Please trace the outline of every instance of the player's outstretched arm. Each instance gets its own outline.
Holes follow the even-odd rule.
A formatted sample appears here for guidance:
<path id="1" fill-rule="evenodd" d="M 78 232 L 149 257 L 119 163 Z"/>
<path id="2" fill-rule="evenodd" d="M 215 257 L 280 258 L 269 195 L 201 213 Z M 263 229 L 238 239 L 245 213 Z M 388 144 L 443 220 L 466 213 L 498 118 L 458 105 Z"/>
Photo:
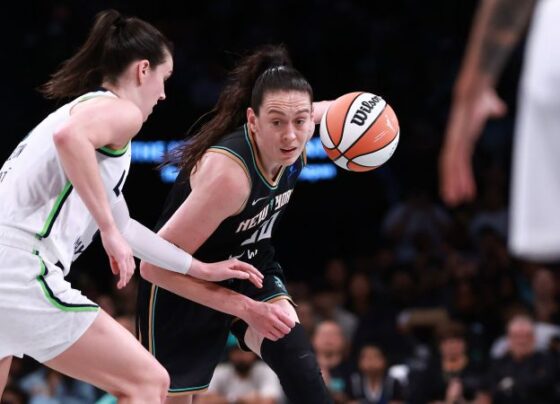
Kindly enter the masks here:
<path id="1" fill-rule="evenodd" d="M 62 125 L 53 135 L 53 139 L 60 161 L 69 180 L 99 227 L 102 244 L 109 258 L 111 268 L 114 274 L 119 274 L 120 278 L 116 287 L 122 288 L 126 285 L 134 273 L 135 265 L 131 250 L 115 226 L 114 219 L 111 214 L 110 203 L 101 178 L 96 157 L 95 149 L 105 146 L 114 147 L 124 147 L 139 130 L 142 124 L 142 116 L 140 110 L 132 102 L 110 97 L 96 97 L 74 106 L 69 120 Z"/>
<path id="2" fill-rule="evenodd" d="M 248 280 L 258 287 L 262 287 L 262 274 L 253 266 L 235 259 L 212 263 L 204 263 L 195 259 L 189 254 L 153 232 L 137 221 L 130 218 L 128 208 L 125 200 L 122 196 L 112 207 L 112 211 L 117 227 L 131 247 L 135 256 L 162 269 L 184 274 L 188 274 L 193 277 L 210 281 L 221 281 L 234 278 Z"/>
<path id="3" fill-rule="evenodd" d="M 195 259 L 194 258 L 188 274 L 199 279 L 216 282 L 234 278 L 239 279 L 245 279 L 250 281 L 256 286 L 260 288 L 262 287 L 262 283 L 263 275 L 254 266 L 232 257 L 231 259 L 213 263 L 204 263 Z"/>
<path id="4" fill-rule="evenodd" d="M 476 190 L 471 161 L 475 145 L 488 119 L 503 116 L 506 111 L 505 105 L 495 92 L 495 85 L 513 48 L 517 43 L 528 22 L 535 0 L 482 0 L 473 22 L 473 26 L 460 72 L 455 84 L 452 104 L 440 160 L 440 190 L 443 200 L 451 206 L 474 198 Z"/>
<path id="5" fill-rule="evenodd" d="M 214 283 L 179 274 L 169 271 L 164 271 L 145 261 L 142 261 L 140 267 L 141 276 L 150 282 L 182 297 L 213 309 L 242 319 L 259 334 L 268 339 L 275 341 L 287 334 L 295 326 L 295 322 L 288 316 L 280 306 L 263 302 L 259 302 L 241 294 Z"/>
<path id="6" fill-rule="evenodd" d="M 190 181 L 192 190 L 188 197 L 159 231 L 158 234 L 184 250 L 193 253 L 213 234 L 223 220 L 239 212 L 243 207 L 250 193 L 250 181 L 242 167 L 231 158 L 221 153 L 208 152 L 199 163 Z M 143 278 L 156 285 L 197 303 L 240 318 L 246 322 L 265 338 L 275 340 L 288 333 L 295 324 L 284 312 L 282 308 L 275 305 L 255 301 L 241 294 L 216 284 L 199 280 L 189 276 L 181 276 L 169 271 L 163 271 L 143 260 L 140 266 L 140 271 Z"/>

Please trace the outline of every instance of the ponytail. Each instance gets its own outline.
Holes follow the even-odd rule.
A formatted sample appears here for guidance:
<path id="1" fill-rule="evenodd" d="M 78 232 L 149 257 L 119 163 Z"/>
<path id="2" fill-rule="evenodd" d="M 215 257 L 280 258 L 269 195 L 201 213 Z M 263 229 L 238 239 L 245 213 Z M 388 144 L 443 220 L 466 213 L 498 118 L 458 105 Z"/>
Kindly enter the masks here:
<path id="1" fill-rule="evenodd" d="M 75 97 L 92 90 L 101 85 L 104 80 L 114 83 L 129 64 L 137 60 L 148 59 L 151 65 L 156 66 L 164 62 L 167 53 L 172 54 L 173 45 L 163 34 L 149 23 L 134 17 L 123 17 L 117 10 L 106 10 L 97 14 L 94 24 L 85 42 L 74 56 L 62 63 L 61 67 L 51 76 L 50 80 L 41 86 L 39 90 L 46 98 L 57 99 Z"/>
<path id="2" fill-rule="evenodd" d="M 251 106 L 257 113 L 266 91 L 275 90 L 301 90 L 309 93 L 312 99 L 312 91 L 310 86 L 300 73 L 291 67 L 292 63 L 285 47 L 281 46 L 265 45 L 242 59 L 229 75 L 228 81 L 211 113 L 212 118 L 187 142 L 173 151 L 166 163 L 177 162 L 180 168 L 190 173 L 207 149 L 228 133 L 234 130 L 245 122 L 247 108 Z"/>

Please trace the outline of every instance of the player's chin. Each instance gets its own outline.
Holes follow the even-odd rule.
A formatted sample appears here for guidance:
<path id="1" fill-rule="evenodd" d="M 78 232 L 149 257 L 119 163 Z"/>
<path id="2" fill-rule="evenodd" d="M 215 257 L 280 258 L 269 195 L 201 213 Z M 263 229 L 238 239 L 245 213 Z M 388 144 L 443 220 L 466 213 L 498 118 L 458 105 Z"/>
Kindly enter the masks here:
<path id="1" fill-rule="evenodd" d="M 294 163 L 298 159 L 301 152 L 300 152 L 299 148 L 295 147 L 294 148 L 284 149 L 280 149 L 280 159 L 283 165 L 290 165 Z"/>
<path id="2" fill-rule="evenodd" d="M 148 112 L 143 115 L 143 122 L 146 122 L 151 114 L 153 110 L 154 109 L 150 109 Z"/>

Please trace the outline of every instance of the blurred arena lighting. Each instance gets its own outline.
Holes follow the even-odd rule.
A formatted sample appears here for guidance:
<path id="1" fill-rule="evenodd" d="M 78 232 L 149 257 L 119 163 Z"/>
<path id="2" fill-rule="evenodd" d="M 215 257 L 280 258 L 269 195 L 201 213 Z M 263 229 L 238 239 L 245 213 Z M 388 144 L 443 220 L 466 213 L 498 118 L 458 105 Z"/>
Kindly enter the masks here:
<path id="1" fill-rule="evenodd" d="M 337 176 L 337 170 L 334 164 L 330 162 L 324 150 L 318 137 L 314 137 L 308 143 L 306 148 L 308 163 L 300 175 L 300 181 L 313 182 L 331 180 Z M 182 143 L 182 141 L 151 140 L 147 141 L 139 141 L 132 141 L 132 164 L 161 164 L 165 154 L 169 152 Z M 178 174 L 178 170 L 176 166 L 172 165 L 167 165 L 160 169 L 160 178 L 162 182 L 167 183 L 173 182 Z"/>

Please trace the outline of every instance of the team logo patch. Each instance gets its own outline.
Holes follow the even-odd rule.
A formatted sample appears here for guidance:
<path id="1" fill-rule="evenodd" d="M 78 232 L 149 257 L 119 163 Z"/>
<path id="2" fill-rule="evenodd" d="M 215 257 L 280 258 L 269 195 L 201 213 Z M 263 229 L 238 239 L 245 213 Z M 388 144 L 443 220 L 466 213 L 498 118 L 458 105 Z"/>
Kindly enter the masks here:
<path id="1" fill-rule="evenodd" d="M 279 277 L 275 276 L 273 276 L 273 281 L 276 287 L 280 289 L 282 291 L 287 293 L 287 291 L 282 281 Z"/>

